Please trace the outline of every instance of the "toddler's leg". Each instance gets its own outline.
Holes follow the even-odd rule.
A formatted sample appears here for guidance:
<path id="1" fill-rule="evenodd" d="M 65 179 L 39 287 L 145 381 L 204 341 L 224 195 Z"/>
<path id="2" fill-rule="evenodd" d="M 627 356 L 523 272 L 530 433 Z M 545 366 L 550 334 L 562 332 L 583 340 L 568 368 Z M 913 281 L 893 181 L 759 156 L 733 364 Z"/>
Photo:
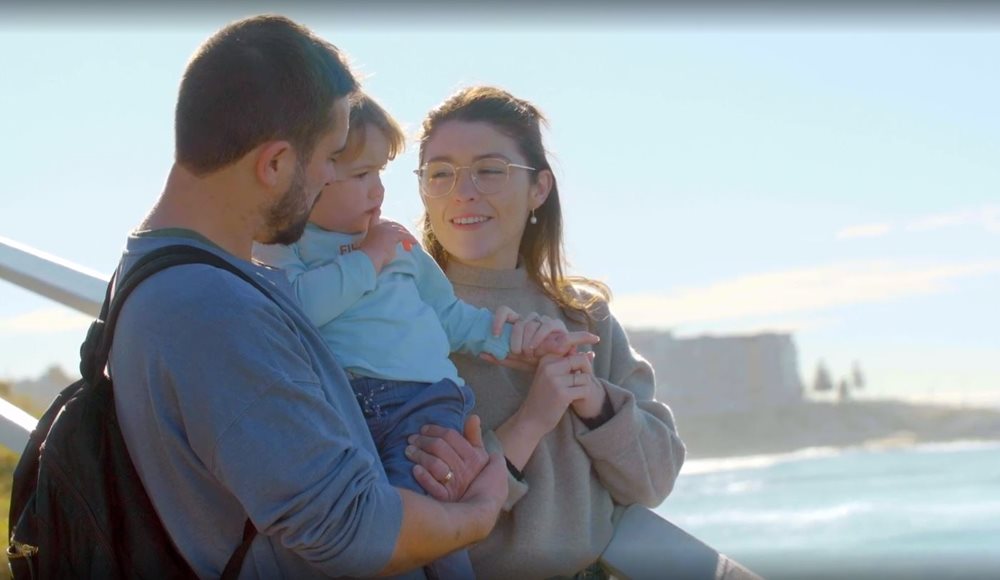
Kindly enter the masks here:
<path id="1" fill-rule="evenodd" d="M 414 463 L 404 456 L 408 436 L 418 432 L 424 424 L 435 424 L 462 432 L 465 420 L 474 403 L 472 391 L 465 386 L 461 387 L 450 381 L 445 380 L 434 384 L 428 384 L 393 412 L 388 419 L 391 426 L 383 435 L 380 447 L 380 454 L 389 479 L 394 484 L 427 495 L 412 474 Z M 429 579 L 473 579 L 474 575 L 466 550 L 459 550 L 435 561 L 424 567 Z"/>

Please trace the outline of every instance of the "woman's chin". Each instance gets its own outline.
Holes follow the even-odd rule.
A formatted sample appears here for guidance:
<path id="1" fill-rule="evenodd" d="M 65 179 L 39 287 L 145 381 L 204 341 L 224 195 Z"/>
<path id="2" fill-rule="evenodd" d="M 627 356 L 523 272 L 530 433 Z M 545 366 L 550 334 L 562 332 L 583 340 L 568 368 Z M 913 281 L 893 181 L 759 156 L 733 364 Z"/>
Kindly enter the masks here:
<path id="1" fill-rule="evenodd" d="M 516 255 L 512 256 L 502 256 L 498 252 L 481 249 L 478 251 L 466 251 L 459 253 L 449 252 L 450 258 L 458 263 L 469 266 L 493 270 L 514 269 L 516 266 L 517 259 Z"/>

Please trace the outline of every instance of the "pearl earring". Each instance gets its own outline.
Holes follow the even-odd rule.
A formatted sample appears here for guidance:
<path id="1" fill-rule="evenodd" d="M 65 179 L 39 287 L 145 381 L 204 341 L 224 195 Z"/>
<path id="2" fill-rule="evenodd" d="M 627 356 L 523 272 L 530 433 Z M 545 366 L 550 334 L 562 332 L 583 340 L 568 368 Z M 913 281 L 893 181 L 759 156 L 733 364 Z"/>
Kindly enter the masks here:
<path id="1" fill-rule="evenodd" d="M 529 223 L 533 225 L 538 223 L 536 222 L 538 222 L 536 215 L 535 217 L 535 209 L 531 210 L 531 214 L 529 219 Z"/>

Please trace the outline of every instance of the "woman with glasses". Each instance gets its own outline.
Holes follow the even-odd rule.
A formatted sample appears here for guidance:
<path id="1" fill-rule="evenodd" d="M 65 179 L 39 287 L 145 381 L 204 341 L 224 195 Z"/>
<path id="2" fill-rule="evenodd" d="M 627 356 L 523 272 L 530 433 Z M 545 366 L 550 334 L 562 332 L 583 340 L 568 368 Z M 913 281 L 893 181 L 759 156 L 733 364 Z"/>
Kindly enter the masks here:
<path id="1" fill-rule="evenodd" d="M 475 356 L 488 352 L 492 360 L 514 357 L 519 364 L 536 365 L 535 355 L 550 352 L 562 354 L 598 339 L 587 333 L 566 333 L 562 321 L 534 314 L 523 317 L 504 307 L 489 310 L 460 302 L 437 263 L 415 245 L 416 239 L 397 223 L 380 218 L 385 192 L 379 173 L 402 149 L 406 138 L 397 123 L 373 98 L 362 94 L 351 102 L 346 148 L 337 157 L 338 179 L 327 184 L 309 216 L 309 223 L 300 239 L 290 244 L 255 245 L 254 257 L 259 261 L 283 270 L 304 311 L 348 376 L 390 482 L 397 487 L 419 492 L 428 485 L 440 499 L 459 500 L 478 471 L 440 469 L 441 462 L 417 472 L 407 454 L 408 438 L 427 423 L 462 432 L 475 398 L 447 356 L 455 350 Z M 423 571 L 431 578 L 466 579 L 474 577 L 467 555 L 462 549 L 428 564 Z M 478 431 L 473 419 L 469 434 L 474 440 Z"/>
<path id="2" fill-rule="evenodd" d="M 686 454 L 668 407 L 654 399 L 655 388 L 652 368 L 630 348 L 627 336 L 608 308 L 609 290 L 600 282 L 565 275 L 562 248 L 562 220 L 557 183 L 547 159 L 540 132 L 544 117 L 532 104 L 494 87 L 473 87 L 458 92 L 429 113 L 422 125 L 418 178 L 425 209 L 422 225 L 424 247 L 445 271 L 461 300 L 490 309 L 506 303 L 516 311 L 533 312 L 562 320 L 570 331 L 588 330 L 602 338 L 590 352 L 543 356 L 536 368 L 521 367 L 509 360 L 499 366 L 465 355 L 452 355 L 460 374 L 473 386 L 488 450 L 504 453 L 510 475 L 508 500 L 492 535 L 469 551 L 478 578 L 607 577 L 596 561 L 614 533 L 614 521 L 624 505 L 637 503 L 655 507 L 669 494 Z M 415 440 L 420 449 L 440 448 L 443 431 L 431 430 Z"/>

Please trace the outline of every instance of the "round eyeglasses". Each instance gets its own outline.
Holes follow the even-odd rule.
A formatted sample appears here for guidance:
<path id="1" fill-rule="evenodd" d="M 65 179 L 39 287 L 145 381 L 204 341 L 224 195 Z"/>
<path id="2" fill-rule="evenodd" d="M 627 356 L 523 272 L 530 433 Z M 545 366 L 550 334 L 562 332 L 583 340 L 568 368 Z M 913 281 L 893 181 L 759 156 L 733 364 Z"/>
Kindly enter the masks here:
<path id="1" fill-rule="evenodd" d="M 419 177 L 421 195 L 432 198 L 443 197 L 452 192 L 457 182 L 457 177 L 459 170 L 468 169 L 474 186 L 481 194 L 486 195 L 498 193 L 508 181 L 511 167 L 535 172 L 536 168 L 509 162 L 503 159 L 495 158 L 484 158 L 476 161 L 469 166 L 456 166 L 451 163 L 443 161 L 434 161 L 425 164 L 413 172 Z"/>

